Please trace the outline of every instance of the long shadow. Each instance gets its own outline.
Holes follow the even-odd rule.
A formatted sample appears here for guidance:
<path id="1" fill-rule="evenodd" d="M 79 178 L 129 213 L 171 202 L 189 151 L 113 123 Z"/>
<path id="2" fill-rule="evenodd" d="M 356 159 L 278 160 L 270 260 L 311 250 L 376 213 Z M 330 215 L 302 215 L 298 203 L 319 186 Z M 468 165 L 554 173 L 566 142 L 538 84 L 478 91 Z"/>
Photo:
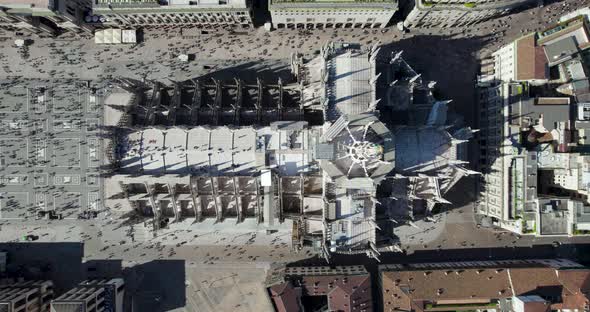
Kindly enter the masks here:
<path id="1" fill-rule="evenodd" d="M 186 287 L 185 283 L 186 277 L 184 260 L 156 260 L 125 269 L 124 273 L 125 277 L 127 292 L 125 296 L 126 310 L 133 312 L 147 311 L 160 312 L 169 311 L 185 307 L 186 303 Z"/>
<path id="2" fill-rule="evenodd" d="M 262 0 L 255 0 L 253 1 L 252 10 L 253 27 L 258 27 L 262 26 L 265 22 L 271 22 L 270 13 L 268 10 L 268 1 Z"/>
<path id="3" fill-rule="evenodd" d="M 82 243 L 69 243 L 0 243 L 0 251 L 6 251 L 8 254 L 6 276 L 11 277 L 23 277 L 26 279 L 48 279 L 53 281 L 56 292 L 59 293 L 74 287 L 85 279 L 85 274 L 82 265 L 82 260 L 84 251 Z"/>
<path id="4" fill-rule="evenodd" d="M 238 78 L 249 84 L 255 84 L 258 77 L 264 82 L 275 85 L 279 78 L 285 83 L 293 82 L 294 78 L 291 73 L 289 64 L 287 63 L 272 64 L 274 68 L 266 62 L 274 62 L 272 61 L 247 61 L 247 62 L 213 70 L 199 77 L 194 77 L 202 81 L 207 82 L 208 79 L 212 78 L 220 80 L 230 81 L 235 78 Z"/>
<path id="5" fill-rule="evenodd" d="M 467 38 L 446 37 L 427 35 L 421 35 L 386 44 L 381 46 L 380 55 L 384 58 L 388 58 L 404 50 L 401 57 L 414 71 L 402 66 L 398 71 L 388 73 L 384 71 L 389 64 L 388 60 L 380 61 L 383 74 L 377 90 L 379 97 L 386 98 L 389 81 L 400 79 L 396 76 L 412 76 L 420 73 L 422 81 L 427 85 L 429 81 L 437 82 L 432 94 L 436 100 L 453 100 L 450 104 L 446 122 L 456 127 L 467 126 L 478 129 L 477 117 L 475 83 L 479 68 L 479 62 L 476 56 L 477 52 L 491 40 L 488 36 Z M 475 177 L 462 179 L 443 196 L 450 201 L 453 205 L 437 205 L 435 212 L 443 210 L 450 210 L 462 207 L 476 200 Z M 418 114 L 411 109 L 404 110 L 390 108 L 382 101 L 380 109 L 380 119 L 392 129 L 397 126 L 412 124 L 412 120 L 417 120 Z M 479 149 L 477 138 L 473 138 L 466 147 L 468 150 L 469 160 L 473 169 L 477 169 L 476 165 L 479 160 Z M 426 104 L 409 97 L 396 99 L 401 104 L 410 101 L 408 106 Z M 385 221 L 384 227 L 390 223 Z"/>
<path id="6" fill-rule="evenodd" d="M 160 312 L 182 308 L 186 306 L 185 260 L 157 260 L 123 268 L 122 259 L 110 259 L 83 261 L 84 249 L 84 243 L 65 243 L 0 243 L 0 251 L 8 252 L 6 272 L 2 273 L 0 277 L 23 278 L 27 280 L 51 280 L 54 284 L 55 295 L 58 296 L 88 279 L 124 278 L 126 286 L 124 303 L 126 307 L 125 311 L 137 312 L 141 311 Z"/>
<path id="7" fill-rule="evenodd" d="M 381 264 L 403 264 L 435 262 L 486 261 L 501 260 L 550 259 L 563 258 L 576 261 L 581 264 L 586 265 L 590 264 L 590 243 L 581 243 L 577 244 L 563 244 L 556 247 L 550 244 L 540 245 L 535 245 L 531 247 L 475 248 L 448 249 L 442 250 L 418 250 L 410 254 L 391 252 L 382 252 L 380 258 L 380 262 L 367 258 L 365 254 L 351 255 L 347 255 L 333 254 L 330 261 L 339 265 L 365 265 L 367 269 L 374 269 Z M 301 260 L 288 264 L 288 266 L 316 266 L 329 265 L 324 258 L 315 255 L 314 257 Z"/>
<path id="8" fill-rule="evenodd" d="M 404 51 L 402 57 L 416 72 L 420 73 L 425 81 L 436 81 L 435 96 L 440 100 L 452 99 L 454 101 L 449 106 L 450 111 L 456 112 L 465 117 L 467 125 L 474 126 L 475 107 L 474 103 L 475 93 L 475 80 L 480 66 L 475 54 L 492 39 L 488 36 L 484 36 L 468 38 L 462 38 L 422 35 L 385 44 L 381 48 L 381 55 L 387 56 L 400 51 Z"/>

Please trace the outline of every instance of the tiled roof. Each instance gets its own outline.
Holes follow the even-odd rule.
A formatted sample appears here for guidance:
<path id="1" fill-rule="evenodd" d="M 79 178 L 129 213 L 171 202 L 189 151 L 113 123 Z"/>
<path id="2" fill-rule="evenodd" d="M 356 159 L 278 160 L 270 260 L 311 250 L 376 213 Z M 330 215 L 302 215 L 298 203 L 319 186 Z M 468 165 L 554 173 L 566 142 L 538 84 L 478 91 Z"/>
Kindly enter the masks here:
<path id="1" fill-rule="evenodd" d="M 300 311 L 299 304 L 302 296 L 327 296 L 329 309 L 332 311 L 372 311 L 372 301 L 370 277 L 368 273 L 360 275 L 336 275 L 292 277 L 292 279 L 281 284 L 270 287 L 270 292 L 277 311 Z"/>
<path id="2" fill-rule="evenodd" d="M 558 279 L 563 286 L 564 290 L 567 290 L 570 294 L 563 296 L 563 309 L 580 309 L 589 305 L 589 301 L 588 297 L 590 294 L 590 270 L 586 269 L 571 269 L 569 270 L 559 270 L 557 273 Z"/>
<path id="3" fill-rule="evenodd" d="M 536 45 L 536 38 L 534 33 L 518 40 L 516 43 L 516 80 L 547 79 L 548 77 L 547 62 L 543 48 Z"/>
<path id="4" fill-rule="evenodd" d="M 574 309 L 583 310 L 589 305 L 588 296 L 590 292 L 590 269 L 561 270 L 545 267 L 535 268 L 485 269 L 466 269 L 399 271 L 388 271 L 382 272 L 383 303 L 384 311 L 409 310 L 424 311 L 426 303 L 449 303 L 454 301 L 464 303 L 480 303 L 484 300 L 495 300 L 517 296 L 528 296 L 537 295 L 543 298 L 556 298 L 550 305 L 551 310 L 562 309 Z M 524 310 L 533 312 L 538 311 L 545 311 L 549 308 L 544 304 L 532 304 Z"/>
<path id="5" fill-rule="evenodd" d="M 475 299 L 485 299 L 498 298 L 499 294 L 502 293 L 501 297 L 511 297 L 512 293 L 508 276 L 506 269 L 461 269 L 459 270 L 431 270 L 384 272 L 384 280 L 389 279 L 393 286 L 402 289 L 407 289 L 406 293 L 415 300 L 429 299 L 444 300 L 451 300 L 468 298 Z M 467 283 L 471 286 L 466 287 Z"/>
<path id="6" fill-rule="evenodd" d="M 286 282 L 276 285 L 272 286 L 269 290 L 271 294 L 272 299 L 278 312 L 296 312 L 300 311 L 299 299 L 301 296 L 301 290 L 295 288 L 290 282 Z"/>

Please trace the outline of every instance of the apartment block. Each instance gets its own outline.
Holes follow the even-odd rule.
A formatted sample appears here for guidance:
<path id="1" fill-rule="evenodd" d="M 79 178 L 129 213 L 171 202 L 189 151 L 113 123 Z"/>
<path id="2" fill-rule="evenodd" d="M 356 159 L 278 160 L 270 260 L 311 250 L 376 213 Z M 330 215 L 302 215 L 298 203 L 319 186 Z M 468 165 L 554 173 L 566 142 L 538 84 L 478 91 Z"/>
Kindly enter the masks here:
<path id="1" fill-rule="evenodd" d="M 49 310 L 50 301 L 53 297 L 53 283 L 50 281 L 9 281 L 0 281 L 0 311 L 5 312 L 44 312 Z"/>
<path id="2" fill-rule="evenodd" d="M 269 0 L 268 5 L 272 20 L 273 26 L 280 29 L 284 28 L 297 29 L 330 28 L 383 28 L 387 25 L 398 8 L 398 4 L 397 0 L 364 0 L 351 2 L 334 0 L 329 1 L 278 0 Z"/>
<path id="3" fill-rule="evenodd" d="M 249 0 L 172 0 L 162 1 L 152 0 L 132 1 L 94 0 L 93 4 L 92 13 L 96 18 L 96 23 L 103 26 L 116 26 L 133 27 L 187 25 L 218 27 L 225 26 L 231 26 L 250 27 L 252 23 L 251 14 L 251 4 Z"/>
<path id="4" fill-rule="evenodd" d="M 560 22 L 541 32 L 528 34 L 501 48 L 488 59 L 483 61 L 481 74 L 478 78 L 479 117 L 482 129 L 479 134 L 480 146 L 480 170 L 484 173 L 480 186 L 481 196 L 477 204 L 478 213 L 488 218 L 492 225 L 521 234 L 546 235 L 572 235 L 587 234 L 589 205 L 588 194 L 590 179 L 588 171 L 590 159 L 586 134 L 590 126 L 587 101 L 590 97 L 588 85 L 588 61 L 590 42 L 587 16 L 581 15 Z"/>

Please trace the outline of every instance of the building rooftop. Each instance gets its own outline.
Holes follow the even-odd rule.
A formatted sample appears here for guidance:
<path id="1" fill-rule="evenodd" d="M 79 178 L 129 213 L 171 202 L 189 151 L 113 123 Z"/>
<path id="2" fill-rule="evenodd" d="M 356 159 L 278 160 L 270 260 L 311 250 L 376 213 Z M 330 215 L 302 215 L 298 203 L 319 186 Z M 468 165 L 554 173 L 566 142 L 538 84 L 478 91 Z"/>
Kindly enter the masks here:
<path id="1" fill-rule="evenodd" d="M 210 9 L 247 8 L 247 2 L 244 0 L 95 0 L 95 4 L 98 6 L 104 6 L 108 5 L 117 8 L 148 8 L 171 7 L 180 7 L 182 6 L 192 8 L 196 10 L 203 9 Z"/>
<path id="2" fill-rule="evenodd" d="M 456 160 L 456 145 L 452 144 L 453 137 L 447 132 L 438 128 L 432 127 L 417 127 L 415 128 L 405 127 L 396 130 L 394 134 L 395 138 L 396 162 L 396 170 L 403 172 L 427 172 L 446 167 L 450 162 L 450 160 Z"/>
<path id="3" fill-rule="evenodd" d="M 349 50 L 333 57 L 327 64 L 327 69 L 330 73 L 327 85 L 330 103 L 340 114 L 350 115 L 354 115 L 362 113 L 368 110 L 370 103 L 375 100 L 375 87 L 370 82 L 375 75 L 376 70 L 374 66 L 369 60 L 367 54 L 357 50 Z"/>
<path id="4" fill-rule="evenodd" d="M 311 272 L 304 273 L 300 275 L 293 275 L 294 270 L 291 270 L 290 275 L 286 276 L 284 282 L 270 287 L 269 292 L 277 310 L 287 312 L 296 311 L 313 310 L 311 304 L 307 299 L 311 297 L 318 298 L 324 297 L 327 304 L 327 308 L 331 311 L 372 311 L 371 280 L 370 276 L 366 271 L 352 274 L 341 274 L 325 272 L 316 275 Z"/>
<path id="5" fill-rule="evenodd" d="M 571 204 L 569 200 L 565 198 L 560 199 L 548 198 L 539 198 L 538 203 L 540 211 L 540 233 L 543 235 L 564 235 L 568 234 L 569 228 L 572 225 L 569 223 L 568 206 Z"/>
<path id="6" fill-rule="evenodd" d="M 553 66 L 563 62 L 571 58 L 574 54 L 578 52 L 577 44 L 574 37 L 569 36 L 549 44 L 544 45 L 545 53 L 550 66 Z"/>
<path id="7" fill-rule="evenodd" d="M 586 46 L 590 40 L 589 39 L 588 32 L 586 27 L 586 23 L 583 16 L 576 16 L 576 17 L 559 23 L 543 31 L 538 33 L 539 38 L 538 40 L 538 44 L 541 45 L 549 44 L 553 42 L 557 41 L 565 37 L 572 36 L 576 37 L 576 42 L 581 46 Z"/>
<path id="8" fill-rule="evenodd" d="M 383 288 L 386 311 L 390 311 L 388 307 L 396 303 L 388 301 L 398 297 L 405 297 L 410 298 L 415 301 L 422 300 L 431 300 L 436 301 L 470 299 L 489 299 L 501 297 L 511 297 L 512 293 L 508 273 L 506 269 L 458 269 L 460 270 L 404 271 L 383 272 Z"/>
<path id="9" fill-rule="evenodd" d="M 549 72 L 546 59 L 542 47 L 537 46 L 536 41 L 536 34 L 532 34 L 519 39 L 516 43 L 516 58 L 517 62 L 516 67 L 516 80 L 526 80 L 537 79 L 541 80 L 548 79 L 549 75 Z"/>
<path id="10" fill-rule="evenodd" d="M 300 246 L 313 246 L 329 257 L 332 252 L 365 253 L 377 258 L 379 248 L 391 245 L 391 232 L 376 230 L 392 222 L 380 216 L 390 215 L 389 206 L 382 205 L 390 198 L 386 191 L 377 193 L 378 187 L 402 176 L 403 182 L 388 189 L 402 203 L 406 203 L 418 212 L 426 215 L 439 203 L 450 203 L 442 197 L 461 177 L 477 173 L 464 167 L 464 152 L 459 152 L 460 145 L 474 136 L 471 128 L 464 128 L 460 118 L 450 118 L 445 101 L 437 102 L 432 95 L 433 83 L 424 83 L 418 74 L 398 56 L 383 64 L 385 75 L 376 74 L 379 45 L 364 50 L 357 44 L 327 43 L 316 57 L 305 59 L 300 53 L 293 56 L 291 69 L 298 83 L 267 85 L 280 99 L 263 96 L 265 85 L 258 80 L 255 88 L 238 79 L 230 83 L 212 79 L 201 79 L 168 87 L 156 82 L 119 81 L 123 88 L 135 90 L 133 112 L 113 124 L 123 123 L 126 132 L 110 152 L 115 164 L 120 168 L 114 177 L 121 185 L 130 204 L 143 213 L 153 211 L 154 219 L 192 217 L 199 223 L 238 219 L 236 227 L 244 228 L 241 223 L 259 223 L 261 227 L 269 228 L 288 219 L 293 222 L 293 241 Z M 394 86 L 393 79 L 406 86 L 408 98 L 416 92 L 420 102 L 395 108 L 414 112 L 414 107 L 420 110 L 419 118 L 399 124 L 380 118 L 376 86 Z M 235 121 L 242 91 L 249 88 L 261 95 L 246 108 Z M 291 99 L 291 105 L 285 106 L 280 95 L 287 89 L 298 89 L 301 96 Z M 308 107 L 321 108 L 321 122 L 313 123 L 305 118 Z M 254 126 L 243 126 L 247 117 L 253 117 Z M 246 193 L 241 181 L 252 187 Z M 265 127 L 264 112 L 271 121 Z M 136 125 L 145 125 L 143 130 L 133 130 Z M 234 127 L 222 126 L 234 120 Z M 179 123 L 181 115 L 190 117 Z M 285 114 L 290 107 L 294 115 Z M 227 96 L 232 91 L 236 97 Z"/>
<path id="11" fill-rule="evenodd" d="M 590 206 L 578 205 L 576 207 L 576 222 L 590 223 Z"/>
<path id="12" fill-rule="evenodd" d="M 309 131 L 273 130 L 269 127 L 264 127 L 256 130 L 250 127 L 232 129 L 221 127 L 209 129 L 201 127 L 186 130 L 179 128 L 173 128 L 162 130 L 155 128 L 150 128 L 131 133 L 126 137 L 126 141 L 118 147 L 120 155 L 121 172 L 126 173 L 141 172 L 145 174 L 172 173 L 180 174 L 197 173 L 213 173 L 217 175 L 234 174 L 246 175 L 256 172 L 269 161 L 276 165 L 280 171 L 287 175 L 295 175 L 308 169 L 310 159 L 307 151 Z M 265 159 L 265 151 L 276 151 L 272 159 Z"/>
<path id="13" fill-rule="evenodd" d="M 334 135 L 325 136 L 323 137 L 335 147 L 335 158 L 321 162 L 322 168 L 326 168 L 329 175 L 339 183 L 340 178 L 371 178 L 377 183 L 395 167 L 395 139 L 387 127 L 372 114 L 365 113 L 365 114 L 343 116 L 328 129 L 326 133 L 334 132 Z"/>
<path id="14" fill-rule="evenodd" d="M 398 2 L 394 0 L 271 0 L 270 5 L 270 10 L 274 7 L 298 7 L 302 8 L 309 7 L 318 8 L 323 7 L 348 9 L 357 7 L 359 8 L 369 8 L 373 7 L 378 8 L 386 8 L 397 9 Z"/>
<path id="15" fill-rule="evenodd" d="M 524 295 L 538 295 L 544 298 L 553 298 L 551 305 L 552 310 L 561 308 L 582 309 L 588 304 L 588 295 L 590 291 L 590 286 L 587 282 L 590 275 L 590 269 L 558 269 L 547 267 L 533 267 L 529 268 L 493 268 L 445 269 L 401 271 L 390 271 L 380 269 L 383 282 L 383 302 L 385 312 L 398 309 L 423 311 L 427 308 L 436 308 L 436 304 L 462 305 L 467 304 L 473 306 L 479 304 L 489 308 L 489 303 L 494 300 Z"/>
<path id="16" fill-rule="evenodd" d="M 541 125 L 548 131 L 559 128 L 559 123 L 572 120 L 575 112 L 575 106 L 569 105 L 569 97 L 558 97 L 560 98 L 516 96 L 512 98 L 509 109 L 510 116 L 514 116 L 512 122 L 515 123 L 518 119 L 518 124 L 525 126 L 526 125 L 534 125 L 535 121 L 539 120 Z M 542 115 L 542 120 L 539 119 Z"/>
<path id="17" fill-rule="evenodd" d="M 4 7 L 17 9 L 18 8 L 53 8 L 54 2 L 53 0 L 3 0 L 0 4 L 0 8 Z"/>

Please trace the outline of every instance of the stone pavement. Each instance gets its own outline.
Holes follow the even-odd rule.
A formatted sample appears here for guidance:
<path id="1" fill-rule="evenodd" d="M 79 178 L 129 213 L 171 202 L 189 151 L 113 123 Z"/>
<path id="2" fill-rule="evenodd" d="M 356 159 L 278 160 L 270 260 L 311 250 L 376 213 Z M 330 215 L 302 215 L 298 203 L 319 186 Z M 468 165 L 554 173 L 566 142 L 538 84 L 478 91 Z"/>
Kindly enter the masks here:
<path id="1" fill-rule="evenodd" d="M 22 81 L 0 80 L 0 101 L 2 105 L 0 110 L 0 219 L 17 220 L 35 217 L 37 211 L 46 211 L 53 210 L 66 219 L 76 219 L 77 215 L 85 210 L 99 210 L 102 204 L 100 171 L 101 161 L 101 142 L 99 136 L 102 113 L 99 95 L 93 93 L 84 82 L 76 80 L 42 80 L 35 79 Z"/>

